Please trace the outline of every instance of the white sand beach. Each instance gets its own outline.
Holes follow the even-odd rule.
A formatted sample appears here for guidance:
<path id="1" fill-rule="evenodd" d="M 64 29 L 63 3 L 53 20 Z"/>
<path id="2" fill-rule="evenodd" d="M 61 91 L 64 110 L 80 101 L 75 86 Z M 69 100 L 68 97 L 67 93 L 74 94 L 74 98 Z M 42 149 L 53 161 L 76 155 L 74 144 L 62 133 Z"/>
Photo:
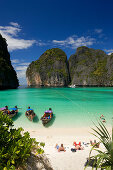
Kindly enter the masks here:
<path id="1" fill-rule="evenodd" d="M 92 140 L 97 139 L 89 132 L 91 132 L 91 128 L 56 128 L 48 129 L 50 128 L 46 128 L 44 129 L 38 129 L 34 131 L 33 131 L 29 129 L 31 136 L 32 137 L 37 139 L 37 141 L 44 142 L 45 142 L 45 146 L 44 148 L 45 154 L 49 160 L 53 169 L 56 170 L 82 170 L 84 169 L 84 165 L 86 161 L 87 157 L 88 158 L 91 147 L 89 143 L 89 145 L 84 145 L 83 142 L 88 143 Z M 84 150 L 77 150 L 76 152 L 72 152 L 71 149 L 71 148 L 75 147 L 73 145 L 73 143 L 75 140 L 78 144 L 80 140 L 81 142 L 81 143 L 84 148 Z M 62 145 L 60 144 L 63 143 L 65 148 L 66 148 L 66 152 L 58 152 L 58 151 L 55 147 L 56 142 L 58 145 Z M 102 150 L 104 149 L 101 143 L 100 145 L 100 149 Z M 89 167 L 87 169 L 89 170 L 93 168 Z M 111 129 L 112 128 L 109 128 L 109 132 Z M 97 152 L 93 152 L 94 154 Z"/>

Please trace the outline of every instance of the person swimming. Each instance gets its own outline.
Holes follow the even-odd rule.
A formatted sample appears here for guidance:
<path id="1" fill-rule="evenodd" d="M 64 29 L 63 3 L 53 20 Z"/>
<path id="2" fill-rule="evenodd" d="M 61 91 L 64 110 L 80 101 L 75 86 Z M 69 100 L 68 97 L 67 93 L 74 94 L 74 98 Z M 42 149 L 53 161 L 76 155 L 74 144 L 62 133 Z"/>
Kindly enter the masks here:
<path id="1" fill-rule="evenodd" d="M 102 114 L 100 117 L 100 119 L 103 121 L 101 122 L 106 122 L 104 115 Z"/>

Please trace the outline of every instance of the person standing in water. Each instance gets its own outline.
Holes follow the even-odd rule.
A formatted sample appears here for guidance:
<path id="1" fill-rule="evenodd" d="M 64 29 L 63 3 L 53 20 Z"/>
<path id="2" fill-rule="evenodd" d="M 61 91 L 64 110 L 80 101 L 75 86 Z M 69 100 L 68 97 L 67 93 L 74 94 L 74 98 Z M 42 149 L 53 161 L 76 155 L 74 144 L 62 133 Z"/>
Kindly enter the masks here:
<path id="1" fill-rule="evenodd" d="M 103 114 L 100 116 L 100 119 L 103 120 L 101 121 L 105 123 L 106 121 Z"/>

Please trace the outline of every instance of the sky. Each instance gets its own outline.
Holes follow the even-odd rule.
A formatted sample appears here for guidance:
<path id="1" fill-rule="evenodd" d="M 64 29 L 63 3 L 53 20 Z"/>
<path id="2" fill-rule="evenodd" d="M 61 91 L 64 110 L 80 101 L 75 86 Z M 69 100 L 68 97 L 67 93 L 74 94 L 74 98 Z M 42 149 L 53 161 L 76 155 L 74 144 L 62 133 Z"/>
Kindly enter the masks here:
<path id="1" fill-rule="evenodd" d="M 56 48 L 61 48 L 66 54 L 68 58 L 76 52 L 77 47 L 86 46 L 91 48 L 104 50 L 107 54 L 111 54 L 113 51 L 113 0 L 15 0 L 0 0 L 0 32 L 4 38 L 6 38 L 11 59 L 12 64 L 17 74 L 20 84 L 26 84 L 26 78 L 25 73 L 28 66 L 31 62 L 37 60 L 47 49 Z"/>

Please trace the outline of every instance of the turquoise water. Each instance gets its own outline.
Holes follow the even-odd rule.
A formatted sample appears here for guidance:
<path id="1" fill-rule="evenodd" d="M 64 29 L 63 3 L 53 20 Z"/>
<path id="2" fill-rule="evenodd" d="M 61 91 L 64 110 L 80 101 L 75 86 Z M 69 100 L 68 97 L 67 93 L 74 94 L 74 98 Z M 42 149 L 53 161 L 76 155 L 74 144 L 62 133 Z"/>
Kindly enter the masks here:
<path id="1" fill-rule="evenodd" d="M 53 121 L 49 124 L 48 123 L 48 128 L 55 127 L 64 127 L 68 128 L 77 127 L 84 127 L 89 126 L 93 123 L 92 122 L 99 118 L 101 114 L 105 114 L 104 115 L 107 121 L 107 123 L 111 123 L 111 119 L 113 116 L 113 88 L 22 88 L 19 89 L 9 90 L 0 91 L 0 107 L 4 107 L 6 105 L 10 106 L 9 107 L 9 108 L 14 106 L 16 105 L 20 108 L 19 111 L 18 115 L 14 118 L 13 119 L 16 127 L 21 126 L 24 128 L 34 128 L 32 129 L 40 128 L 44 128 L 40 120 L 40 119 L 44 112 L 46 110 L 50 107 L 52 108 L 54 113 L 54 117 Z M 25 112 L 28 106 L 31 106 L 34 110 L 37 115 L 37 116 L 34 121 L 34 122 L 29 121 L 25 116 Z"/>

